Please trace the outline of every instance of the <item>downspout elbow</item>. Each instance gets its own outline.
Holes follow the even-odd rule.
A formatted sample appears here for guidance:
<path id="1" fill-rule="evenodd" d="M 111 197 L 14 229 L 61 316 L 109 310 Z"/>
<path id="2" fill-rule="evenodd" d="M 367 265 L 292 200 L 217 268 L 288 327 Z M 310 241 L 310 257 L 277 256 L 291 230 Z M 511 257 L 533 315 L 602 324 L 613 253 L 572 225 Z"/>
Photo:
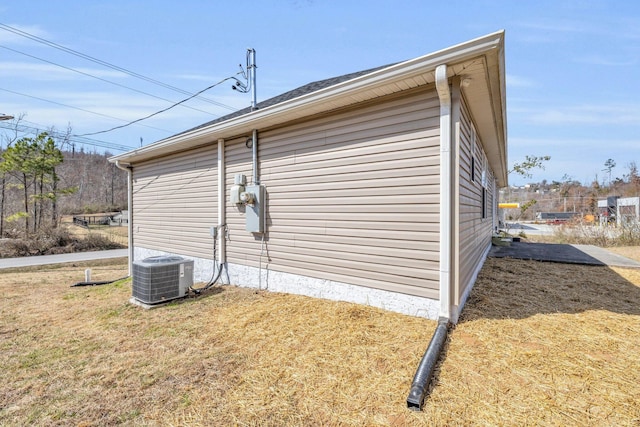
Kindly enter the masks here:
<path id="1" fill-rule="evenodd" d="M 119 161 L 121 160 L 116 160 L 115 162 L 115 166 L 120 169 L 125 171 L 130 172 L 130 171 L 132 168 L 130 164 L 124 164 Z"/>
<path id="2" fill-rule="evenodd" d="M 447 66 L 443 64 L 437 67 L 435 71 L 435 83 L 442 111 L 443 107 L 450 109 L 451 105 L 451 94 L 447 74 Z"/>

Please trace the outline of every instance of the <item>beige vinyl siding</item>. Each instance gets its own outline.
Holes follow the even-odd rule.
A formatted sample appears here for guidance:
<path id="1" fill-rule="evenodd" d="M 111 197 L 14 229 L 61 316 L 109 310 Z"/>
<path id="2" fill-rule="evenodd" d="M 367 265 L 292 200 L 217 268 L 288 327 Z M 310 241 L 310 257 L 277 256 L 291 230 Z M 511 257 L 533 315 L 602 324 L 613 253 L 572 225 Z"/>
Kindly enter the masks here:
<path id="1" fill-rule="evenodd" d="M 217 147 L 215 142 L 211 145 L 134 165 L 133 174 L 133 233 L 135 246 L 198 257 L 211 258 L 213 241 L 209 233 L 210 227 L 217 224 Z"/>
<path id="2" fill-rule="evenodd" d="M 483 218 L 482 205 L 482 168 L 484 155 L 481 142 L 474 130 L 473 123 L 463 96 L 461 106 L 459 161 L 460 181 L 459 196 L 459 258 L 460 262 L 458 283 L 455 304 L 459 303 L 459 299 L 471 282 L 474 272 L 481 261 L 484 252 L 490 242 L 493 224 L 493 211 L 492 207 L 495 190 L 493 175 L 487 167 L 485 213 L 485 218 Z M 472 162 L 475 166 L 475 180 L 471 181 L 472 173 Z M 476 158 L 473 163 L 471 157 Z"/>
<path id="3" fill-rule="evenodd" d="M 259 139 L 260 177 L 268 192 L 268 234 L 261 262 L 274 270 L 433 298 L 438 298 L 439 240 L 439 104 L 435 91 L 431 88 L 400 97 L 394 96 L 377 103 L 260 133 Z M 257 266 L 262 245 L 259 238 L 245 232 L 243 214 L 234 206 L 226 209 L 231 238 L 228 248 L 228 261 Z M 251 174 L 251 154 L 242 141 L 227 144 L 227 184 L 232 185 L 234 173 Z"/>
<path id="4" fill-rule="evenodd" d="M 226 212 L 226 219 L 228 238 L 226 245 L 228 262 L 246 265 L 258 266 L 258 259 L 260 252 L 260 240 L 256 240 L 253 234 L 245 231 L 245 206 L 230 203 L 227 191 Z M 244 174 L 248 183 L 253 182 L 252 171 L 252 150 L 245 145 L 246 141 L 250 136 L 225 141 L 225 173 L 226 189 L 229 190 L 234 184 L 235 174 Z"/>

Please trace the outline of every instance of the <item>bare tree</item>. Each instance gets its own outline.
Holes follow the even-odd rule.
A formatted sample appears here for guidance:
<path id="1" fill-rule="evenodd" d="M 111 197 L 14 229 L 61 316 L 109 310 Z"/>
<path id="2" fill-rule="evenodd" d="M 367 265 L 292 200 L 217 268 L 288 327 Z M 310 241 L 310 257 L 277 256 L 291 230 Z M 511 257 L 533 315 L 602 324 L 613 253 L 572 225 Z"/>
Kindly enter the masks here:
<path id="1" fill-rule="evenodd" d="M 640 184 L 640 175 L 638 169 L 637 163 L 634 161 L 632 161 L 626 165 L 629 170 L 629 174 L 628 172 L 627 179 L 628 183 L 633 185 L 634 186 L 639 186 Z"/>
<path id="2" fill-rule="evenodd" d="M 604 164 L 605 168 L 603 171 L 608 173 L 609 184 L 611 184 L 611 177 L 612 169 L 615 168 L 616 164 L 616 163 L 613 159 L 609 158 Z"/>
<path id="3" fill-rule="evenodd" d="M 525 160 L 519 163 L 517 162 L 513 164 L 512 168 L 509 172 L 509 174 L 516 173 L 520 175 L 525 178 L 531 178 L 532 176 L 531 171 L 535 169 L 540 169 L 544 170 L 544 163 L 550 160 L 552 158 L 548 155 L 542 156 L 536 156 L 526 155 Z"/>

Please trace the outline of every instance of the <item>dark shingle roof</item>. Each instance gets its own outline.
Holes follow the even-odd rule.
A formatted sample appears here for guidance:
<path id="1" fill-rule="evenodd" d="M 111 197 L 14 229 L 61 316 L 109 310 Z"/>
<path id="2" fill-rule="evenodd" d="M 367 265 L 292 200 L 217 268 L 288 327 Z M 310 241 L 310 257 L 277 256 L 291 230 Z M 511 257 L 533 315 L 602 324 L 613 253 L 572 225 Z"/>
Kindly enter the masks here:
<path id="1" fill-rule="evenodd" d="M 310 83 L 271 98 L 261 102 L 257 103 L 257 110 L 261 109 L 281 103 L 337 84 L 389 67 L 394 64 L 390 64 L 382 66 L 360 71 Z M 251 112 L 251 108 L 247 107 L 192 128 L 178 134 L 177 135 L 202 128 L 234 118 L 242 116 Z"/>

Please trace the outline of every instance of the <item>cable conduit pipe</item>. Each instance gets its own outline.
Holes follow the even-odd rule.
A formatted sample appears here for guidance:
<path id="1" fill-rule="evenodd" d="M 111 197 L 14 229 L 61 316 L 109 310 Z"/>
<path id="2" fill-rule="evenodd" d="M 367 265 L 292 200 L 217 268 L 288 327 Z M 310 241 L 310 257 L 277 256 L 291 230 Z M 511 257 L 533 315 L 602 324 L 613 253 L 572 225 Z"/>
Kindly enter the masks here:
<path id="1" fill-rule="evenodd" d="M 253 182 L 256 186 L 260 184 L 259 172 L 258 157 L 258 132 L 255 128 L 252 133 L 252 166 Z"/>
<path id="2" fill-rule="evenodd" d="M 109 284 L 114 283 L 118 281 L 124 280 L 129 278 L 131 276 L 126 276 L 121 278 L 113 280 L 101 281 L 96 281 L 78 282 L 70 286 L 71 287 L 93 286 L 96 286 Z"/>

